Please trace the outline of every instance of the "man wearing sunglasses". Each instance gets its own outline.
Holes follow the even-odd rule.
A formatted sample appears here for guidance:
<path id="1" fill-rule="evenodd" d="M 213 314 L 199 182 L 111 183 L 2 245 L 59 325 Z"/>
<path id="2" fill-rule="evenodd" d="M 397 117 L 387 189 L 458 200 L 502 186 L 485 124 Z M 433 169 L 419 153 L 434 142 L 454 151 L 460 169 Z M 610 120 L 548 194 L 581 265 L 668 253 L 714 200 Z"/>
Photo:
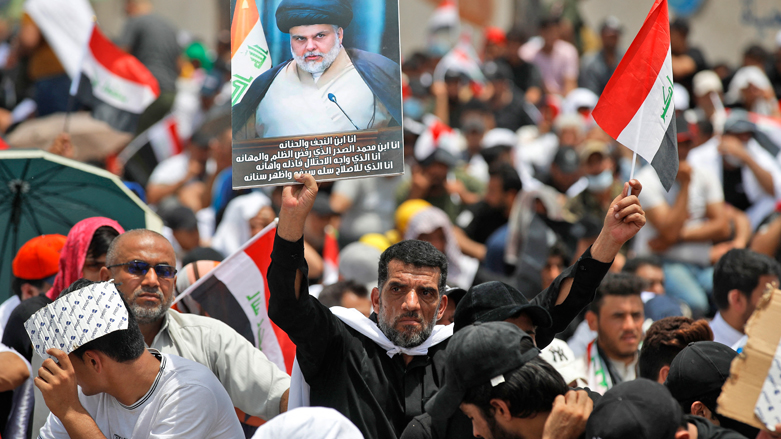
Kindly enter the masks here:
<path id="1" fill-rule="evenodd" d="M 166 354 L 174 354 L 202 364 L 211 369 L 228 392 L 235 407 L 250 415 L 267 420 L 286 410 L 290 380 L 288 375 L 267 359 L 265 355 L 237 332 L 219 320 L 198 315 L 181 313 L 171 310 L 176 274 L 176 261 L 174 249 L 166 238 L 156 232 L 140 229 L 126 232 L 115 239 L 108 251 L 106 258 L 107 266 L 101 269 L 101 280 L 114 279 L 117 287 L 137 320 L 147 346 Z"/>

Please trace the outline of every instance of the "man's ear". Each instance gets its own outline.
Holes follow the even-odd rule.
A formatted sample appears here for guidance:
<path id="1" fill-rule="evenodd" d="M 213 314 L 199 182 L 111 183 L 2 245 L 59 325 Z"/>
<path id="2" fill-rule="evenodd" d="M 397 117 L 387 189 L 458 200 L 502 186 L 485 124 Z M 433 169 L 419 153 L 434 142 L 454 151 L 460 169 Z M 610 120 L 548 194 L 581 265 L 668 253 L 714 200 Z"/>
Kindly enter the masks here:
<path id="1" fill-rule="evenodd" d="M 103 361 L 103 356 L 96 351 L 92 350 L 87 350 L 82 357 L 82 361 L 88 369 L 95 373 L 99 373 L 103 371 L 105 365 Z"/>
<path id="2" fill-rule="evenodd" d="M 38 295 L 38 289 L 32 285 L 28 283 L 23 283 L 20 288 L 21 292 L 21 300 L 23 301 L 30 298 Z"/>
<path id="3" fill-rule="evenodd" d="M 110 280 L 112 277 L 110 270 L 104 266 L 102 266 L 99 273 L 100 279 L 100 280 L 104 282 Z"/>
<path id="4" fill-rule="evenodd" d="M 378 288 L 374 287 L 371 292 L 371 302 L 373 311 L 378 315 L 379 315 L 379 304 L 380 292 Z"/>
<path id="5" fill-rule="evenodd" d="M 337 32 L 337 34 L 339 41 L 339 42 L 341 46 L 343 39 L 343 32 L 344 32 L 343 28 L 340 27 Z"/>
<path id="6" fill-rule="evenodd" d="M 690 431 L 681 427 L 678 430 L 675 434 L 675 439 L 691 439 L 691 436 Z"/>
<path id="7" fill-rule="evenodd" d="M 728 291 L 728 301 L 730 308 L 740 313 L 742 313 L 746 308 L 746 299 L 742 292 L 736 289 Z"/>
<path id="8" fill-rule="evenodd" d="M 586 312 L 585 317 L 589 327 L 592 331 L 597 331 L 598 325 L 598 318 L 597 314 L 590 310 Z"/>
<path id="9" fill-rule="evenodd" d="M 664 365 L 659 371 L 659 372 L 657 380 L 660 384 L 664 384 L 669 373 L 670 367 L 669 365 Z"/>
<path id="10" fill-rule="evenodd" d="M 699 401 L 694 401 L 691 406 L 691 414 L 693 415 L 702 417 L 706 419 L 711 420 L 714 418 L 713 413 L 703 403 Z"/>
<path id="11" fill-rule="evenodd" d="M 441 319 L 444 314 L 447 307 L 448 301 L 449 300 L 448 296 L 444 295 L 443 295 L 440 300 L 439 309 L 438 307 L 437 314 L 437 320 Z"/>
<path id="12" fill-rule="evenodd" d="M 498 419 L 502 419 L 506 422 L 509 422 L 513 417 L 510 411 L 508 404 L 504 400 L 495 398 L 490 400 L 490 404 L 495 410 L 494 417 Z"/>

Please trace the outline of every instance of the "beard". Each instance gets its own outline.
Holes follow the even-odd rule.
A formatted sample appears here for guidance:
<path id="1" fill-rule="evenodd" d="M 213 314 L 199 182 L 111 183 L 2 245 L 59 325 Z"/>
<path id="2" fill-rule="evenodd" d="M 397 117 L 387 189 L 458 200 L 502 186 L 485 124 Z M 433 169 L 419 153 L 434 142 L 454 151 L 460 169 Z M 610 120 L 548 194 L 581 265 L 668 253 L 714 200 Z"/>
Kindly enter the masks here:
<path id="1" fill-rule="evenodd" d="M 404 313 L 396 317 L 392 322 L 388 322 L 388 318 L 385 317 L 385 312 L 381 299 L 380 301 L 380 312 L 378 316 L 378 327 L 389 340 L 395 345 L 404 348 L 412 348 L 420 345 L 428 339 L 432 332 L 436 323 L 437 317 L 435 312 L 432 320 L 428 322 L 424 322 L 421 314 L 414 312 L 410 312 Z M 416 330 L 411 328 L 405 331 L 400 331 L 395 329 L 398 323 L 403 318 L 415 318 L 419 320 L 422 326 L 420 330 Z"/>
<path id="2" fill-rule="evenodd" d="M 487 418 L 486 417 L 486 421 L 493 439 L 524 439 L 524 437 L 513 433 L 506 430 L 496 422 L 495 416 L 491 416 Z"/>
<path id="3" fill-rule="evenodd" d="M 155 322 L 163 318 L 166 312 L 170 307 L 173 301 L 173 294 L 166 300 L 165 296 L 159 289 L 149 290 L 145 290 L 142 288 L 138 288 L 133 294 L 131 298 L 128 302 L 129 308 L 139 324 L 147 324 Z M 137 302 L 141 294 L 153 294 L 159 299 L 160 304 L 156 306 L 143 306 Z"/>
<path id="4" fill-rule="evenodd" d="M 338 41 L 329 51 L 325 53 L 316 51 L 305 52 L 302 56 L 298 56 L 293 53 L 294 58 L 299 68 L 311 74 L 317 74 L 322 73 L 330 67 L 340 53 L 342 46 Z M 321 56 L 323 57 L 321 61 L 306 61 L 306 56 Z"/>

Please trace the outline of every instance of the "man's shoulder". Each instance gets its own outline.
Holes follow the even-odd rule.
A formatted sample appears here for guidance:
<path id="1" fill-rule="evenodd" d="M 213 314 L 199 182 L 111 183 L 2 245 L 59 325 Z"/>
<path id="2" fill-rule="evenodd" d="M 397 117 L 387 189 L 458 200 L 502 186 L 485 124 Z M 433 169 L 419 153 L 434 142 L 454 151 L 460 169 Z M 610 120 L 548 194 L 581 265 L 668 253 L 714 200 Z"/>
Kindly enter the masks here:
<path id="1" fill-rule="evenodd" d="M 365 62 L 376 66 L 384 70 L 387 69 L 393 69 L 398 70 L 399 66 L 396 62 L 380 54 L 353 48 L 346 50 L 353 64 Z"/>
<path id="2" fill-rule="evenodd" d="M 167 315 L 169 319 L 168 326 L 169 331 L 173 328 L 174 331 L 178 330 L 194 328 L 202 328 L 206 330 L 216 330 L 221 331 L 225 330 L 234 331 L 229 325 L 219 320 L 212 317 L 205 316 L 189 313 L 182 313 L 169 308 Z"/>

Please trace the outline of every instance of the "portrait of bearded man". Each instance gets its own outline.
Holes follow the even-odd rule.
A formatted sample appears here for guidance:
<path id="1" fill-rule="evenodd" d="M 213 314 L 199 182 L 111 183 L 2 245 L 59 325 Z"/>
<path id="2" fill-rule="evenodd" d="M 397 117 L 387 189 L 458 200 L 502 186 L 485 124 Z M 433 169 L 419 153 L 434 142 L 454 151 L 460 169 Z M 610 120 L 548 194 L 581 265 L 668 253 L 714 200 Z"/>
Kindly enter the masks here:
<path id="1" fill-rule="evenodd" d="M 235 134 L 254 118 L 256 135 L 261 138 L 280 137 L 374 129 L 401 125 L 400 72 L 399 64 L 382 55 L 343 46 L 344 32 L 353 20 L 352 6 L 349 0 L 283 0 L 278 6 L 275 16 L 279 30 L 290 35 L 290 46 L 292 58 L 270 69 L 253 82 L 243 100 L 233 108 L 233 130 Z"/>

